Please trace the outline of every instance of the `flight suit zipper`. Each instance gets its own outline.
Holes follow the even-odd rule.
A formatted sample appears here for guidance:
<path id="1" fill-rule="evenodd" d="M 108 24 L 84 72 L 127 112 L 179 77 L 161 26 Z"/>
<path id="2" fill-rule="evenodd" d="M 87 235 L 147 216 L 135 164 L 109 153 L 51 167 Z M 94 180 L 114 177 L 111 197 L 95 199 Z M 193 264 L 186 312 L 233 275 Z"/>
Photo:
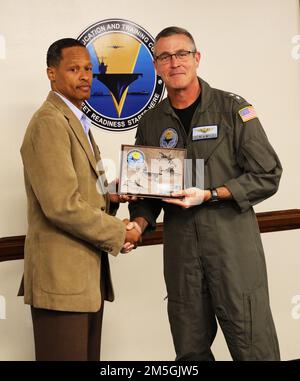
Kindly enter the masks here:
<path id="1" fill-rule="evenodd" d="M 249 344 L 252 345 L 252 333 L 253 335 L 252 328 L 252 308 L 251 297 L 249 294 L 247 297 L 247 302 L 249 314 L 249 321 L 250 319 L 249 328 Z"/>
<path id="2" fill-rule="evenodd" d="M 172 117 L 178 122 L 180 129 L 179 127 L 179 132 L 181 135 L 183 142 L 183 148 L 187 149 L 187 142 L 190 137 L 192 133 L 192 122 L 189 130 L 189 133 L 187 134 L 185 129 L 180 119 L 173 110 Z M 199 232 L 197 226 L 197 224 L 195 214 L 193 218 L 195 232 L 196 234 L 197 244 L 201 243 L 200 242 L 199 236 Z M 194 117 L 193 115 L 192 121 L 193 121 Z"/>

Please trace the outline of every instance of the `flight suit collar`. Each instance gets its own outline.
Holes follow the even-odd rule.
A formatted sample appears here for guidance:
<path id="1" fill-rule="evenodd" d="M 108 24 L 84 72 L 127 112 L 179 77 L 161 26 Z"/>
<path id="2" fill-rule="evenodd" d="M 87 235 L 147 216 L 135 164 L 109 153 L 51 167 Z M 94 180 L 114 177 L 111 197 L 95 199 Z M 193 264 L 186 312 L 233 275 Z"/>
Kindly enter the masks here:
<path id="1" fill-rule="evenodd" d="M 217 126 L 217 131 L 218 135 L 216 139 L 209 139 L 201 141 L 192 141 L 193 150 L 196 154 L 196 156 L 201 155 L 201 158 L 203 158 L 205 163 L 211 158 L 218 147 L 230 131 L 229 126 L 224 123 L 220 118 L 220 111 L 216 103 L 216 98 L 214 97 L 214 93 L 215 89 L 212 89 L 207 82 L 199 78 L 202 91 L 201 101 L 199 107 L 195 111 L 192 122 L 192 129 L 198 127 L 202 127 Z M 193 130 L 191 131 L 190 139 L 192 139 Z"/>
<path id="2" fill-rule="evenodd" d="M 198 79 L 201 89 L 201 99 L 199 107 L 197 107 L 196 112 L 199 113 L 206 111 L 210 105 L 213 101 L 212 90 L 209 84 L 201 78 L 199 76 Z M 167 114 L 174 114 L 174 111 L 171 105 L 170 100 L 167 96 L 164 106 L 164 112 Z"/>
<path id="3" fill-rule="evenodd" d="M 230 128 L 224 124 L 220 125 L 219 114 L 212 105 L 214 100 L 213 90 L 208 83 L 201 78 L 198 78 L 201 88 L 201 100 L 199 105 L 196 109 L 192 121 L 192 127 L 188 137 L 187 150 L 188 148 L 188 155 L 195 157 L 204 159 L 206 164 L 224 138 L 230 132 Z M 215 139 L 210 139 L 202 141 L 192 141 L 192 128 L 204 126 L 214 125 L 218 124 L 218 137 Z M 169 97 L 167 98 L 164 107 L 164 112 L 178 119 L 170 103 Z"/>
<path id="4" fill-rule="evenodd" d="M 201 99 L 200 103 L 199 108 L 196 109 L 196 112 L 205 112 L 209 107 L 213 101 L 212 90 L 210 86 L 207 82 L 200 78 L 198 78 L 201 88 Z"/>

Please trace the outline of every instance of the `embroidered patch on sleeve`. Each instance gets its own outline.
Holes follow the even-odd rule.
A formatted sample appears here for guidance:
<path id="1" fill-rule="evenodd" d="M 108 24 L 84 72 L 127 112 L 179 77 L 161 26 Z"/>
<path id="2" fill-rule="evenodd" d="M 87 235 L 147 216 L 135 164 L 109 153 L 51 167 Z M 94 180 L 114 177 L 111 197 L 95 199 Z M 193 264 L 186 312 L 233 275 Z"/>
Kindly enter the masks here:
<path id="1" fill-rule="evenodd" d="M 257 115 L 255 110 L 253 106 L 249 106 L 245 107 L 240 110 L 239 109 L 239 114 L 244 123 L 255 118 L 257 118 Z"/>

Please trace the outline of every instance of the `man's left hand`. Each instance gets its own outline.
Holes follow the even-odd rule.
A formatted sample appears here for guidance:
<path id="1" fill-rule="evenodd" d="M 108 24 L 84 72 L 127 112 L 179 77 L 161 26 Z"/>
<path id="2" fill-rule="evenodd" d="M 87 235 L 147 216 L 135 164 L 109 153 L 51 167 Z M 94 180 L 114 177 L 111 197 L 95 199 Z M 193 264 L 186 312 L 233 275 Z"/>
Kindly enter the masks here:
<path id="1" fill-rule="evenodd" d="M 199 205 L 204 202 L 210 199 L 211 195 L 209 190 L 203 190 L 198 188 L 192 187 L 193 188 L 188 188 L 181 191 L 175 192 L 174 192 L 170 195 L 175 198 L 167 198 L 161 199 L 165 202 L 183 207 L 184 208 L 189 208 L 196 205 Z"/>

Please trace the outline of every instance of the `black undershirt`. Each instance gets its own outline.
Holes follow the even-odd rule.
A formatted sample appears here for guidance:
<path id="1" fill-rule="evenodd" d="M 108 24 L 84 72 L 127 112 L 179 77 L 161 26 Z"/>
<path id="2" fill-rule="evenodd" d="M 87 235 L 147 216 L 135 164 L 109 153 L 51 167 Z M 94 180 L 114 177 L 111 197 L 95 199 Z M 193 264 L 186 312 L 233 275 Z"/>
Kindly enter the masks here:
<path id="1" fill-rule="evenodd" d="M 184 127 L 187 134 L 189 133 L 189 131 L 191 124 L 192 119 L 195 111 L 200 102 L 201 98 L 201 91 L 196 101 L 186 108 L 182 109 L 178 109 L 174 107 L 173 108 L 176 114 L 179 118 L 181 122 Z"/>

